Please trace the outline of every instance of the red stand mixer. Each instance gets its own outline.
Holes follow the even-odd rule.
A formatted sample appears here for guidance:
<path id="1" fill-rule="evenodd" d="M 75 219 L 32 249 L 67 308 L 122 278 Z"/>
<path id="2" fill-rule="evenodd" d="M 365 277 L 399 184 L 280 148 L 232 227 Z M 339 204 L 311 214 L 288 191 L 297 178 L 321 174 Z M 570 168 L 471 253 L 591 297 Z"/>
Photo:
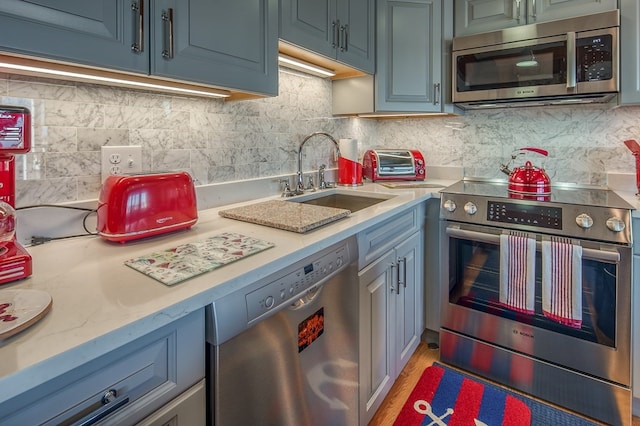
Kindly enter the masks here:
<path id="1" fill-rule="evenodd" d="M 32 258 L 24 248 L 17 241 L 15 235 L 15 154 L 23 154 L 29 151 L 31 146 L 31 118 L 30 111 L 26 108 L 0 105 L 0 285 L 30 276 L 32 272 Z"/>

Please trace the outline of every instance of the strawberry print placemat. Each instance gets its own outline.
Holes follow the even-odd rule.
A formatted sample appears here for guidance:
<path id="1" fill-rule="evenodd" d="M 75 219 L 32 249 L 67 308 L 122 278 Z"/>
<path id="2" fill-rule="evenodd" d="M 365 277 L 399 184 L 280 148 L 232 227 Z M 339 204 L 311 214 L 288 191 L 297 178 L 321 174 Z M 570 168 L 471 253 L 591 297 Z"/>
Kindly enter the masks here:
<path id="1" fill-rule="evenodd" d="M 235 233 L 223 233 L 198 242 L 190 243 L 125 261 L 126 265 L 147 275 L 167 285 L 173 285 L 194 277 L 269 248 L 274 247 L 273 243 Z"/>

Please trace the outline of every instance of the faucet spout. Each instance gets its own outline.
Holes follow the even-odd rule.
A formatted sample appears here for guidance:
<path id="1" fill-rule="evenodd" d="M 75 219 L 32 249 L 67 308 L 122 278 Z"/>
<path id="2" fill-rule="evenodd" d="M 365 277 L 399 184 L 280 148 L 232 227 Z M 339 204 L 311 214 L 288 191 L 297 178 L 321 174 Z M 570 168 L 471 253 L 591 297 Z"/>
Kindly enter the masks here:
<path id="1" fill-rule="evenodd" d="M 335 138 L 328 133 L 324 132 L 314 132 L 305 137 L 301 143 L 298 149 L 298 160 L 297 183 L 297 190 L 301 192 L 304 190 L 304 186 L 302 168 L 302 153 L 303 147 L 308 140 L 315 136 L 324 136 L 330 139 L 334 143 L 337 155 L 340 156 L 339 144 Z"/>

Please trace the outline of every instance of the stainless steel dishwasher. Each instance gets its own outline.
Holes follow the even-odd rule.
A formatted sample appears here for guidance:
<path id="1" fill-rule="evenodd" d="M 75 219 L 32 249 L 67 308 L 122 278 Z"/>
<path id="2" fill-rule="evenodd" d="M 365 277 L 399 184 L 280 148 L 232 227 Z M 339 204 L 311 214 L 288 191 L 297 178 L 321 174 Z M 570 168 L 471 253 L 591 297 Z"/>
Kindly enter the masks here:
<path id="1" fill-rule="evenodd" d="M 358 313 L 357 240 L 353 237 L 323 250 L 257 282 L 214 302 L 207 310 L 208 372 L 208 423 L 217 426 L 258 425 L 358 425 Z"/>

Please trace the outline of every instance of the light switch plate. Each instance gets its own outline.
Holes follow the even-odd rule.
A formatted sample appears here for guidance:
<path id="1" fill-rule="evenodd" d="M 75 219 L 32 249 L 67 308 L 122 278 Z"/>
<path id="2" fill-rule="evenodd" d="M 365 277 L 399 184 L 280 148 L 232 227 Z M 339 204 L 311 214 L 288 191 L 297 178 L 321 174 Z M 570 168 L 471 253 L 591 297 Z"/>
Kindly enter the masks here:
<path id="1" fill-rule="evenodd" d="M 122 175 L 142 172 L 142 146 L 101 146 L 101 159 L 102 183 L 109 175 Z"/>

